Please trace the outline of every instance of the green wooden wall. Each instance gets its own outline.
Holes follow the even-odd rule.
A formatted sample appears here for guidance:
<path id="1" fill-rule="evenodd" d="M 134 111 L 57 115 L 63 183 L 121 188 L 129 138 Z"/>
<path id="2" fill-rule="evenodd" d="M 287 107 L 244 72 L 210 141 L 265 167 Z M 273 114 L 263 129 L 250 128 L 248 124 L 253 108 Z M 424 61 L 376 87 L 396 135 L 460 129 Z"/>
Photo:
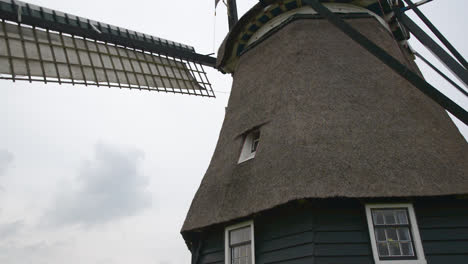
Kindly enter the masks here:
<path id="1" fill-rule="evenodd" d="M 211 229 L 203 234 L 203 241 L 200 253 L 199 261 L 195 264 L 223 264 L 225 260 L 224 257 L 224 247 L 225 243 L 224 238 L 224 227 L 216 227 Z"/>
<path id="2" fill-rule="evenodd" d="M 372 256 L 364 210 L 358 202 L 349 202 L 344 200 L 339 203 L 310 203 L 296 204 L 268 212 L 255 219 L 256 251 L 256 264 L 277 263 L 286 263 L 290 264 L 311 263 L 319 264 L 332 263 L 372 263 Z"/>
<path id="3" fill-rule="evenodd" d="M 452 199 L 454 200 L 434 201 L 423 201 L 415 202 L 414 205 L 423 246 L 428 264 L 468 264 L 468 200 Z"/>
<path id="4" fill-rule="evenodd" d="M 364 208 L 365 201 L 361 200 L 342 199 L 334 200 L 328 200 L 295 202 L 254 216 L 256 264 L 274 263 L 279 264 L 374 264 Z M 468 200 L 431 198 L 411 201 L 414 205 L 424 249 L 428 264 L 468 264 Z M 203 244 L 197 264 L 224 264 L 224 226 L 217 226 L 203 233 Z M 394 202 L 409 202 L 404 200 Z M 387 200 L 378 202 L 391 202 Z"/>

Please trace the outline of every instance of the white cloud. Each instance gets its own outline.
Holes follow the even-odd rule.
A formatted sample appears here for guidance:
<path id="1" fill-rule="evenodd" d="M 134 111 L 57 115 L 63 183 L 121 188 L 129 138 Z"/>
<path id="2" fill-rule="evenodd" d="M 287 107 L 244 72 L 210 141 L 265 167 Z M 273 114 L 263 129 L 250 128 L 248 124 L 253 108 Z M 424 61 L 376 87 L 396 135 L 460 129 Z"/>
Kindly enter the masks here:
<path id="1" fill-rule="evenodd" d="M 0 148 L 0 176 L 3 176 L 5 173 L 8 167 L 10 166 L 14 159 L 14 157 L 12 153 L 6 150 L 1 150 Z"/>
<path id="2" fill-rule="evenodd" d="M 9 237 L 13 237 L 13 236 L 17 235 L 24 226 L 24 222 L 21 220 L 17 220 L 17 221 L 6 223 L 0 224 L 0 237 L 3 240 Z"/>
<path id="3" fill-rule="evenodd" d="M 107 144 L 100 143 L 95 146 L 95 156 L 93 160 L 89 160 L 83 163 L 75 183 L 68 186 L 64 186 L 56 197 L 53 206 L 46 213 L 44 220 L 47 225 L 60 225 L 77 224 L 85 226 L 91 226 L 134 215 L 145 209 L 151 205 L 151 197 L 146 189 L 149 183 L 148 178 L 139 172 L 139 162 L 143 157 L 143 152 L 136 150 L 123 150 Z M 78 186 L 75 190 L 69 186 Z"/>

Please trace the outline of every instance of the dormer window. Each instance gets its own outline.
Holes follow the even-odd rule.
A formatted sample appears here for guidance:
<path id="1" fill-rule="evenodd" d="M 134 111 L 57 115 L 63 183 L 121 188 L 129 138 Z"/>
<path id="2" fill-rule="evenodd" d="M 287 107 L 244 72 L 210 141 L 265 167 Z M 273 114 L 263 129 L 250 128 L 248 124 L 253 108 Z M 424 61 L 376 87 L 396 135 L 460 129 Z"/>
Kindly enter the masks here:
<path id="1" fill-rule="evenodd" d="M 255 153 L 257 149 L 259 141 L 260 136 L 260 132 L 259 131 L 255 131 L 254 133 L 253 131 L 253 138 L 252 136 L 253 140 L 251 146 L 251 153 Z"/>
<path id="2" fill-rule="evenodd" d="M 242 149 L 239 159 L 238 163 L 240 163 L 250 159 L 254 158 L 257 150 L 258 148 L 260 137 L 260 131 L 258 130 L 253 130 L 255 131 L 248 132 L 245 137 L 244 139 L 244 143 Z"/>

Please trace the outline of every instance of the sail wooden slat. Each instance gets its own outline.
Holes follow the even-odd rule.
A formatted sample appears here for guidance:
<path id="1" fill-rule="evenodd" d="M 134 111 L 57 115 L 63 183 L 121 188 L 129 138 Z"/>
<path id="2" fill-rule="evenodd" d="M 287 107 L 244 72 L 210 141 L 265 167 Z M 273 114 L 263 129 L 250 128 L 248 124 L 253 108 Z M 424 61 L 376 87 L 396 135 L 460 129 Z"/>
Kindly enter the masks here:
<path id="1" fill-rule="evenodd" d="M 71 35 L 29 26 L 3 20 L 0 27 L 0 79 L 7 79 L 67 83 L 114 87 L 121 87 L 162 91 L 170 91 L 178 93 L 206 96 L 214 96 L 210 84 L 200 76 L 207 76 L 203 69 L 189 67 L 189 61 L 164 55 Z"/>

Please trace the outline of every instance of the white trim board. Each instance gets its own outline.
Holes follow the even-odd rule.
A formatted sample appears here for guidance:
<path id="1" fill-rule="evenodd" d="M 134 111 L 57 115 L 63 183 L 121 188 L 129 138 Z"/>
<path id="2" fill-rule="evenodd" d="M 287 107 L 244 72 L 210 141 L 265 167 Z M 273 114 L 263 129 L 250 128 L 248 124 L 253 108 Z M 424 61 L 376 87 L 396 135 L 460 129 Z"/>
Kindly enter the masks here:
<path id="1" fill-rule="evenodd" d="M 251 242 L 251 250 L 252 264 L 255 264 L 255 256 L 254 229 L 254 224 L 253 220 L 248 220 L 250 221 L 247 221 L 232 225 L 225 228 L 225 264 L 230 264 L 231 262 L 230 250 L 229 241 L 229 231 L 237 229 L 244 227 L 250 226 L 251 230 L 251 238 L 250 236 Z"/>
<path id="2" fill-rule="evenodd" d="M 384 204 L 365 204 L 367 222 L 368 224 L 370 240 L 371 240 L 372 251 L 375 263 L 376 264 L 427 264 L 424 253 L 418 227 L 413 205 L 409 203 L 403 203 L 395 204 L 388 203 Z M 416 253 L 417 259 L 409 260 L 380 260 L 377 249 L 373 220 L 372 219 L 371 209 L 384 209 L 387 208 L 407 208 L 408 212 L 409 220 L 411 228 L 411 233 L 414 245 L 414 249 Z"/>

